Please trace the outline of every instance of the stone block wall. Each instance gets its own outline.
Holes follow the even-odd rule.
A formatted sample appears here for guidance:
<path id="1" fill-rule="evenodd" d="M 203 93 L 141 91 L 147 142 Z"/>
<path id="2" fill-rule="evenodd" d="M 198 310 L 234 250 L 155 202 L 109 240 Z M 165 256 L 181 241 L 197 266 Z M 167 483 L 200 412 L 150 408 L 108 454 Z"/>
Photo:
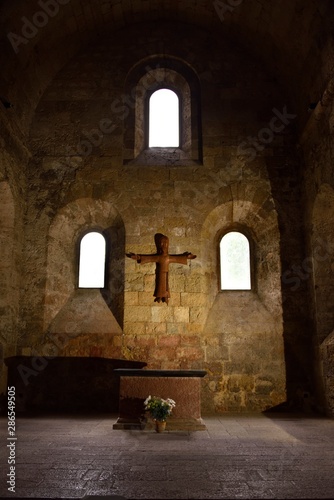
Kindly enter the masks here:
<path id="1" fill-rule="evenodd" d="M 333 356 L 334 298 L 333 290 L 334 250 L 334 231 L 333 227 L 334 201 L 334 184 L 332 162 L 330 152 L 333 142 L 333 81 L 330 80 L 320 100 L 311 115 L 303 133 L 301 140 L 305 169 L 304 173 L 305 195 L 305 218 L 307 254 L 301 266 L 303 272 L 302 279 L 309 287 L 311 299 L 310 305 L 315 333 L 313 340 L 313 354 L 315 361 L 315 367 L 318 398 L 317 402 L 321 410 L 326 411 L 329 415 L 333 415 L 334 409 L 333 395 L 334 387 L 334 382 L 332 374 Z"/>
<path id="2" fill-rule="evenodd" d="M 134 27 L 125 34 L 121 31 L 81 51 L 50 83 L 41 99 L 32 123 L 29 144 L 33 153 L 27 172 L 28 181 L 23 280 L 26 293 L 22 296 L 20 354 L 122 357 L 147 362 L 149 368 L 181 369 L 207 369 L 208 375 L 203 382 L 203 412 L 264 410 L 276 406 L 292 395 L 307 369 L 308 358 L 294 354 L 309 347 L 309 332 L 304 332 L 308 312 L 294 313 L 307 300 L 307 289 L 301 288 L 298 294 L 285 301 L 281 272 L 290 268 L 294 258 L 303 260 L 301 212 L 298 185 L 298 160 L 294 146 L 293 113 L 277 85 L 260 65 L 236 47 L 212 36 L 207 31 L 184 26 L 172 27 L 167 23 L 161 26 Z M 133 96 L 125 92 L 127 76 L 136 64 L 148 64 L 162 54 L 190 65 L 199 82 L 200 92 L 195 96 L 201 109 L 202 159 L 195 161 L 148 155 L 146 165 L 142 160 L 124 164 L 126 118 L 134 106 Z M 220 292 L 219 287 L 218 241 L 223 232 L 234 228 L 244 229 L 250 234 L 253 249 L 254 285 L 251 292 Z M 88 229 L 100 229 L 110 242 L 108 283 L 104 291 L 78 290 L 77 285 L 78 240 Z M 154 234 L 159 232 L 169 236 L 171 253 L 190 251 L 198 256 L 188 266 L 170 265 L 171 300 L 168 306 L 153 302 L 155 264 L 141 265 L 125 257 L 126 252 L 155 253 Z M 276 122 L 285 110 L 291 114 L 290 123 Z"/>
<path id="3" fill-rule="evenodd" d="M 0 122 L 2 123 L 0 147 L 0 273 L 0 394 L 5 390 L 7 379 L 7 369 L 4 363 L 6 357 L 16 354 L 22 325 L 20 314 L 21 297 L 24 291 L 20 285 L 20 280 L 24 267 L 22 259 L 22 253 L 24 246 L 24 215 L 26 207 L 24 195 L 26 189 L 25 176 L 25 167 L 29 158 L 28 150 L 23 137 L 17 128 L 11 126 L 3 108 L 0 112 Z"/>

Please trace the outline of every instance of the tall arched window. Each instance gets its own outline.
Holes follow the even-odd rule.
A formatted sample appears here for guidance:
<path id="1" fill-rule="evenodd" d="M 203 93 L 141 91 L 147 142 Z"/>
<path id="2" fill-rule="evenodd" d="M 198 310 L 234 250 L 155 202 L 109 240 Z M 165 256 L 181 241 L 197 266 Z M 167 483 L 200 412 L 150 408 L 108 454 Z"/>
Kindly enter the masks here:
<path id="1" fill-rule="evenodd" d="M 239 232 L 231 231 L 223 236 L 220 242 L 220 281 L 222 290 L 251 290 L 251 276 L 250 253 L 250 248 L 249 241 L 245 235 Z"/>
<path id="2" fill-rule="evenodd" d="M 179 98 L 175 92 L 165 87 L 154 92 L 151 96 L 149 102 L 149 147 L 179 147 L 180 142 L 179 131 Z"/>
<path id="3" fill-rule="evenodd" d="M 134 102 L 128 106 L 124 117 L 123 160 L 124 165 L 183 165 L 187 162 L 203 163 L 200 88 L 200 80 L 188 62 L 168 57 L 158 56 L 139 61 L 128 74 L 123 94 L 134 98 Z M 173 125 L 169 127 L 173 132 L 174 137 L 171 141 L 163 142 L 150 138 L 150 132 L 159 129 L 160 125 L 154 125 L 154 117 L 150 115 L 150 107 L 155 107 L 154 100 L 165 94 L 163 101 L 167 102 L 167 94 L 174 104 L 168 106 L 170 111 L 174 109 Z M 162 137 L 168 136 L 163 131 Z M 158 115 L 162 116 L 162 113 L 158 111 Z"/>
<path id="4" fill-rule="evenodd" d="M 78 284 L 79 288 L 104 288 L 105 284 L 105 270 L 106 248 L 106 242 L 104 236 L 98 232 L 89 232 L 82 238 L 80 243 L 79 268 L 79 280 Z"/>

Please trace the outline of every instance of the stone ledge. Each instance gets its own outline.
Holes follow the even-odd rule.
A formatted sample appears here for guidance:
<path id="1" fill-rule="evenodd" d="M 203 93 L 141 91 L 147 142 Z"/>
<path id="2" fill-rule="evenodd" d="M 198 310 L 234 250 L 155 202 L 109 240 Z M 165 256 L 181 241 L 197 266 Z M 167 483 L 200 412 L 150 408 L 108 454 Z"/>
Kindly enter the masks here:
<path id="1" fill-rule="evenodd" d="M 193 377 L 193 378 L 197 377 L 202 378 L 208 373 L 204 370 L 158 370 L 146 369 L 148 370 L 136 369 L 119 368 L 114 370 L 114 373 L 120 376 L 125 377 Z"/>
<path id="2" fill-rule="evenodd" d="M 197 431 L 206 430 L 207 428 L 202 418 L 197 419 L 193 418 L 175 418 L 171 417 L 167 419 L 166 428 L 166 432 L 171 431 Z M 113 429 L 118 430 L 155 430 L 155 422 L 151 419 L 146 421 L 145 419 L 133 418 L 125 418 L 119 417 L 117 421 L 113 426 Z"/>
<path id="3" fill-rule="evenodd" d="M 114 425 L 113 423 L 113 429 L 118 430 L 144 430 L 146 425 L 145 421 L 144 421 L 139 418 L 125 418 L 119 417 Z"/>
<path id="4" fill-rule="evenodd" d="M 196 418 L 173 418 L 172 416 L 166 420 L 166 431 L 184 430 L 185 431 L 198 431 L 207 429 L 205 424 L 202 418 L 194 419 Z M 150 430 L 155 429 L 155 422 L 151 420 L 147 421 L 145 426 L 145 430 Z"/>

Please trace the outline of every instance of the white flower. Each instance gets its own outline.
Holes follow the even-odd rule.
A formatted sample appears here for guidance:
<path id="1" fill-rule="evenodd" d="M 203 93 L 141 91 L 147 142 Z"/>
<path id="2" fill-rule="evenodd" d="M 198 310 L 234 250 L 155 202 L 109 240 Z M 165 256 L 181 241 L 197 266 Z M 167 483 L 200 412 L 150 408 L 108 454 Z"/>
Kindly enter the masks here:
<path id="1" fill-rule="evenodd" d="M 172 413 L 172 409 L 176 405 L 175 401 L 169 398 L 168 399 L 164 399 L 160 397 L 155 396 L 151 397 L 151 395 L 147 397 L 144 403 L 145 410 L 149 412 L 152 418 L 156 420 L 163 420 Z"/>
<path id="2" fill-rule="evenodd" d="M 151 395 L 149 395 L 145 401 L 144 403 L 145 407 L 149 402 L 151 399 Z"/>
<path id="3" fill-rule="evenodd" d="M 169 404 L 171 408 L 174 408 L 176 405 L 175 401 L 169 398 L 166 400 L 168 404 Z"/>

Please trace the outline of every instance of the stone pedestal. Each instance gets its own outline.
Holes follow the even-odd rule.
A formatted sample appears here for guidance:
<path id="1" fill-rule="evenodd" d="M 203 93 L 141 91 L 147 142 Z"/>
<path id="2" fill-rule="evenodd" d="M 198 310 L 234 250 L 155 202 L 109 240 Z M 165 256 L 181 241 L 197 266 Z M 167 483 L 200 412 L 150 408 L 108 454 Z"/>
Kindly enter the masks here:
<path id="1" fill-rule="evenodd" d="M 158 370 L 116 369 L 114 372 L 120 376 L 120 387 L 119 418 L 112 428 L 117 429 L 136 429 L 153 428 L 153 422 L 145 416 L 144 401 L 149 395 L 154 396 L 173 399 L 176 403 L 172 416 L 167 419 L 167 425 L 166 430 L 205 430 L 206 427 L 201 417 L 201 378 L 205 376 L 207 372 L 200 370 Z"/>

